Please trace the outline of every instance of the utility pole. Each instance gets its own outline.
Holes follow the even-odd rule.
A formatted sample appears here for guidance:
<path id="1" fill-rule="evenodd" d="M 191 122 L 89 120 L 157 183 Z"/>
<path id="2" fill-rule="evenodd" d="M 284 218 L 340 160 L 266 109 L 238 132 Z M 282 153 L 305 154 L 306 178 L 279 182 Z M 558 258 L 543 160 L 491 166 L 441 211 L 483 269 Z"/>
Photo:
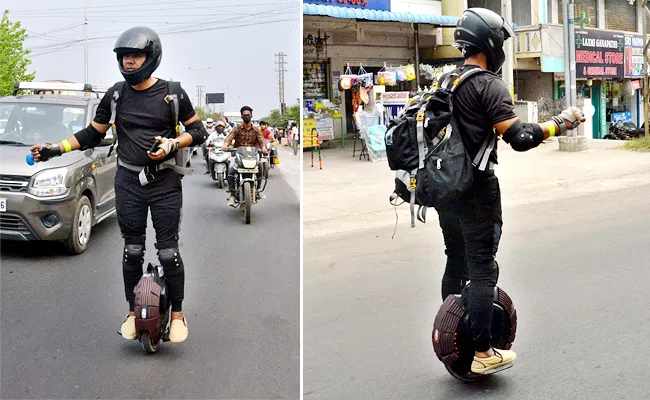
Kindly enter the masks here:
<path id="1" fill-rule="evenodd" d="M 642 21 L 642 30 L 644 41 L 643 52 L 644 56 L 643 71 L 643 96 L 644 128 L 644 133 L 646 138 L 649 137 L 649 129 L 648 112 L 649 110 L 648 99 L 650 91 L 648 89 L 649 80 L 647 71 L 650 60 L 648 56 L 648 50 L 650 42 L 647 36 L 647 29 L 646 18 L 650 16 L 650 12 L 647 7 L 648 0 L 643 0 L 642 6 L 643 14 L 638 16 Z"/>
<path id="2" fill-rule="evenodd" d="M 284 99 L 284 73 L 286 71 L 283 66 L 287 63 L 284 60 L 285 54 L 281 52 L 274 55 L 278 57 L 278 61 L 274 63 L 279 65 L 278 66 L 277 72 L 279 72 L 279 91 L 280 109 L 281 115 L 284 115 L 286 111 L 286 105 Z"/>
<path id="3" fill-rule="evenodd" d="M 512 38 L 504 42 L 505 61 L 502 67 L 502 76 L 514 100 L 514 81 L 513 77 L 514 63 L 514 44 L 515 38 Z M 512 27 L 513 22 L 512 17 L 512 0 L 501 0 L 501 14 L 507 23 Z M 415 72 L 419 77 L 419 70 Z"/>
<path id="4" fill-rule="evenodd" d="M 84 18 L 85 22 L 84 26 L 85 38 L 85 42 L 84 65 L 84 74 L 85 72 L 84 83 L 88 85 L 88 19 L 87 12 L 88 4 L 88 0 L 84 0 Z"/>
<path id="5" fill-rule="evenodd" d="M 198 108 L 202 108 L 202 102 L 201 104 L 202 94 L 202 89 L 206 86 L 201 85 L 197 85 L 197 106 Z"/>
<path id="6" fill-rule="evenodd" d="M 563 16 L 564 41 L 565 75 L 565 97 L 567 102 L 567 106 L 571 107 L 576 106 L 576 76 L 575 53 L 575 37 L 574 0 L 563 0 Z M 567 132 L 567 136 L 574 136 L 578 133 L 571 131 Z"/>

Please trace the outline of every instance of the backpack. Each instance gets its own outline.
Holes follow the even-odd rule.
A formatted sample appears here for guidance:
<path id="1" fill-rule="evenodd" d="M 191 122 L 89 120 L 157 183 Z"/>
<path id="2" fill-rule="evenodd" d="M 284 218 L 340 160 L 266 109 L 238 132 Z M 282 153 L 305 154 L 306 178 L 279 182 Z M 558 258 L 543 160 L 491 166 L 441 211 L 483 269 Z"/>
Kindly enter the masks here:
<path id="1" fill-rule="evenodd" d="M 182 97 L 180 82 L 168 81 L 168 93 L 163 100 L 170 106 L 172 117 L 171 126 L 175 133 L 176 137 L 181 135 L 179 120 L 179 102 Z M 120 96 L 123 92 L 125 81 L 119 81 L 114 86 L 115 90 L 111 102 L 111 115 L 109 123 L 113 126 L 115 134 L 113 139 L 113 143 L 109 149 L 108 155 L 109 157 L 117 143 L 117 129 L 115 123 L 119 108 L 119 100 Z M 192 168 L 185 168 L 189 160 L 189 152 L 180 150 L 176 152 L 175 159 L 175 165 L 173 169 L 177 171 L 181 176 L 192 174 Z"/>
<path id="2" fill-rule="evenodd" d="M 396 171 L 394 192 L 391 196 L 391 203 L 396 204 L 398 198 L 410 203 L 411 217 L 411 227 L 415 226 L 415 205 L 418 205 L 417 219 L 425 223 L 427 207 L 433 207 L 438 210 L 458 200 L 470 190 L 474 177 L 474 168 L 484 171 L 487 166 L 490 154 L 496 145 L 496 135 L 488 135 L 476 157 L 472 161 L 464 148 L 461 135 L 453 115 L 453 92 L 471 76 L 490 72 L 479 68 L 473 68 L 460 75 L 457 70 L 442 76 L 433 84 L 432 89 L 413 98 L 400 114 L 389 123 L 385 138 L 387 156 L 390 169 Z"/>

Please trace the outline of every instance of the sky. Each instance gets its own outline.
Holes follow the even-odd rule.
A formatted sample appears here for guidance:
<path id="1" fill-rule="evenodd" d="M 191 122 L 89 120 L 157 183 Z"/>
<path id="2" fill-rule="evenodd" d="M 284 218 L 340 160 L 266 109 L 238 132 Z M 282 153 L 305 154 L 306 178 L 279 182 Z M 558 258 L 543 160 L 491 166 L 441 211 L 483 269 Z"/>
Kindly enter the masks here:
<path id="1" fill-rule="evenodd" d="M 179 81 L 195 104 L 197 100 L 197 85 L 203 85 L 203 93 L 225 93 L 225 105 L 213 104 L 212 111 L 238 112 L 242 105 L 251 105 L 257 118 L 267 116 L 272 109 L 279 109 L 279 94 L 278 53 L 285 53 L 285 102 L 288 107 L 298 103 L 301 74 L 300 61 L 300 0 L 86 0 L 88 5 L 88 83 L 107 87 L 122 79 L 112 47 L 120 33 L 134 26 L 147 26 L 155 30 L 161 38 L 163 53 L 161 65 L 154 73 L 155 77 Z M 84 82 L 84 0 L 2 0 L 1 10 L 8 9 L 10 21 L 19 21 L 29 34 L 24 46 L 32 51 L 29 72 L 36 71 L 36 80 L 59 79 L 76 82 Z"/>

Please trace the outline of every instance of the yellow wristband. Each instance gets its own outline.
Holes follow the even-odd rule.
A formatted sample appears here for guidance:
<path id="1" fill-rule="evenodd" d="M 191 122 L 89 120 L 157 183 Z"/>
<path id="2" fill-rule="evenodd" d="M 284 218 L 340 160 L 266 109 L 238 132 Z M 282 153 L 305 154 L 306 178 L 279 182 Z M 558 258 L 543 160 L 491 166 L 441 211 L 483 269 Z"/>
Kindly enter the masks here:
<path id="1" fill-rule="evenodd" d="M 71 145 L 67 139 L 65 139 L 61 142 L 64 148 L 64 152 L 67 152 L 65 153 L 72 151 Z"/>
<path id="2" fill-rule="evenodd" d="M 549 131 L 549 137 L 555 136 L 555 122 L 551 121 L 551 125 L 548 127 Z"/>

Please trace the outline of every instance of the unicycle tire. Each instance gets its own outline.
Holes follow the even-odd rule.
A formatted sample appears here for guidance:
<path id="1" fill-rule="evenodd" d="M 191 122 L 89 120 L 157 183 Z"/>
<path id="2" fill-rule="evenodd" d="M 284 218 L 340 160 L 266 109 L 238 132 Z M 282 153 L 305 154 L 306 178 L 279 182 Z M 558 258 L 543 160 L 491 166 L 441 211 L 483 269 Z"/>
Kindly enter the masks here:
<path id="1" fill-rule="evenodd" d="M 466 304 L 467 289 L 465 289 L 462 296 L 450 295 L 443 303 L 434 321 L 432 336 L 433 347 L 437 357 L 444 364 L 446 369 L 454 378 L 466 382 L 473 382 L 484 378 L 490 375 L 477 374 L 471 373 L 471 365 L 474 355 L 473 343 L 471 337 L 469 317 Z M 492 336 L 491 344 L 493 348 L 508 350 L 512 347 L 516 334 L 517 315 L 511 299 L 506 292 L 496 287 L 493 303 Z M 509 366 L 498 369 L 494 372 L 511 367 Z"/>
<path id="2" fill-rule="evenodd" d="M 151 354 L 157 352 L 159 343 L 154 343 L 151 338 L 148 332 L 143 332 L 145 333 L 142 333 L 140 338 L 141 340 L 142 346 L 146 353 Z"/>

